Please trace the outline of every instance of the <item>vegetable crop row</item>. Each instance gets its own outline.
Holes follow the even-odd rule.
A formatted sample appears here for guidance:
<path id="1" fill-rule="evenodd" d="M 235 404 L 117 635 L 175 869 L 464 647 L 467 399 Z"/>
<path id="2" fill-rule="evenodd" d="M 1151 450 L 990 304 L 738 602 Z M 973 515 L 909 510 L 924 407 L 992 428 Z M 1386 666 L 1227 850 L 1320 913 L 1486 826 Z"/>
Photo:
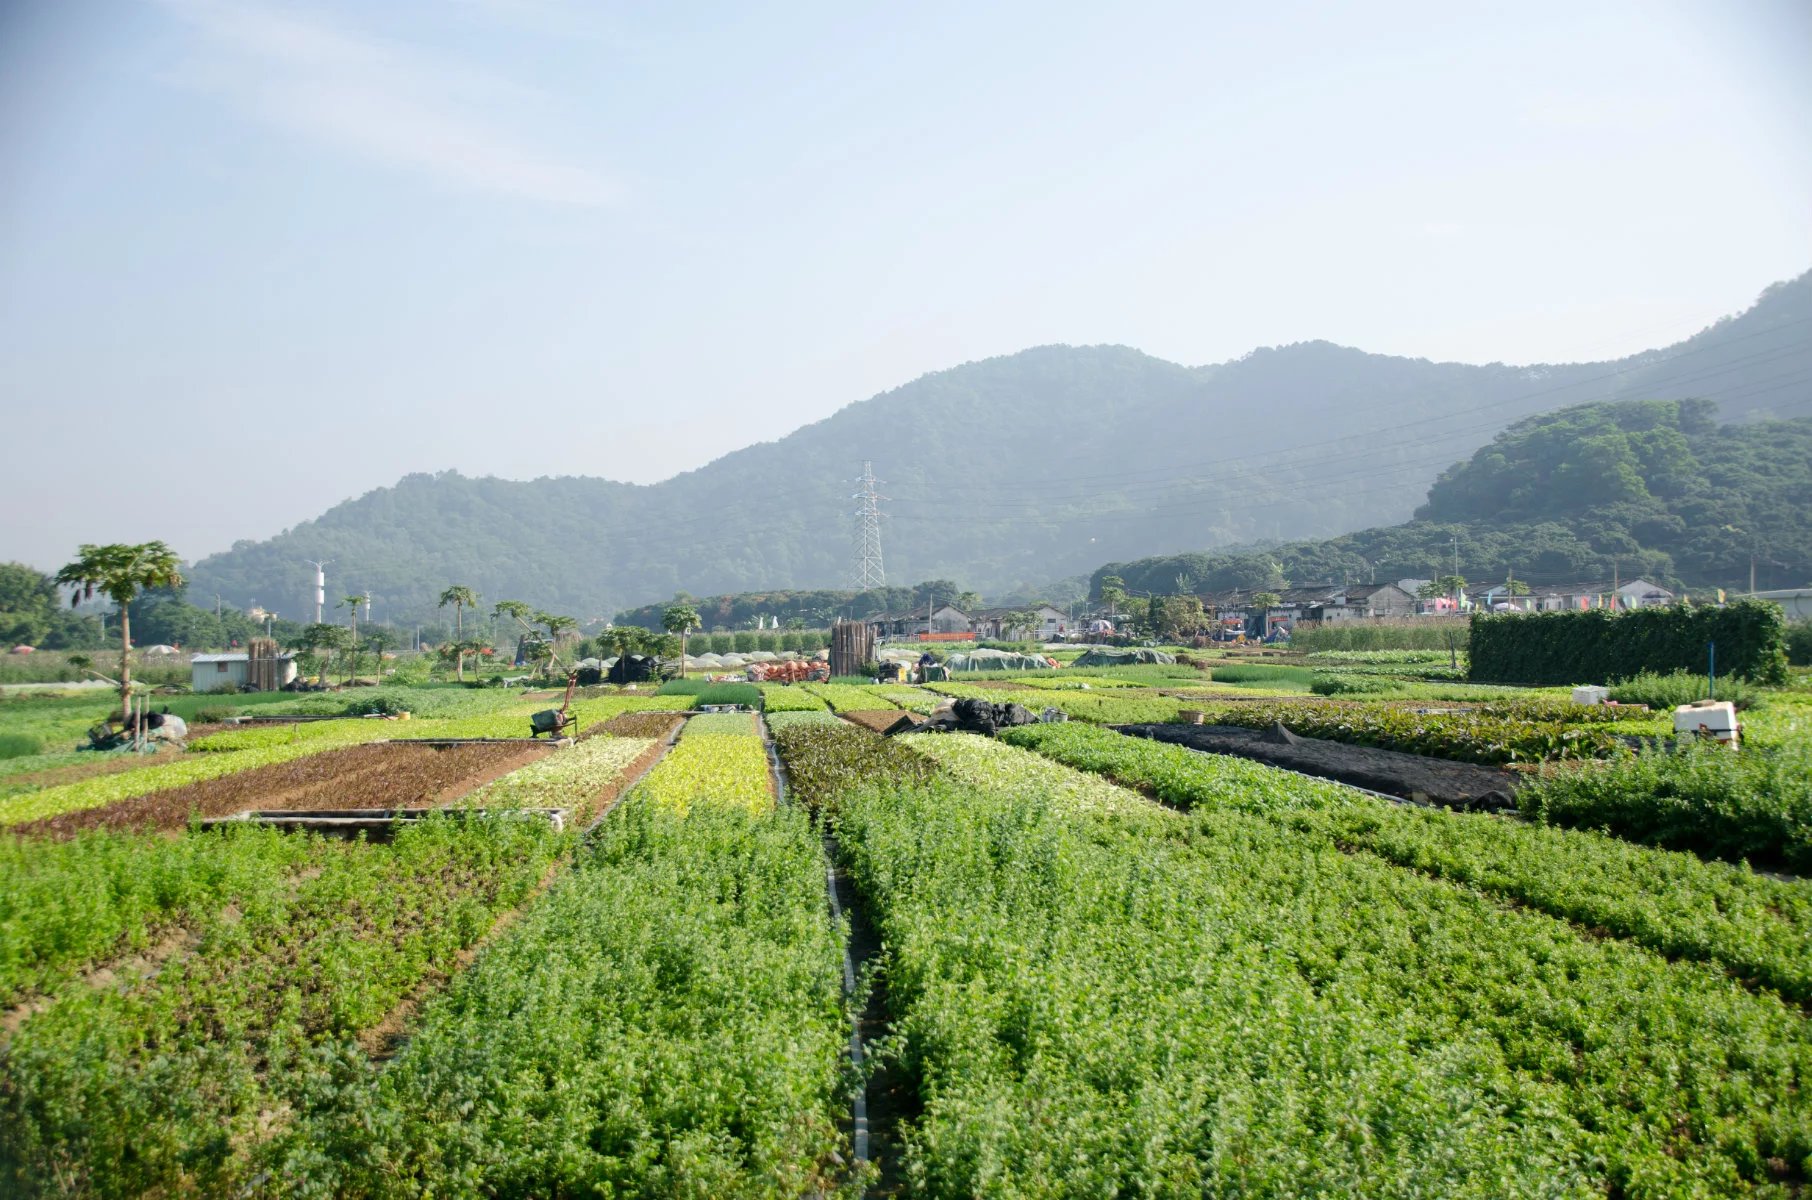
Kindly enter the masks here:
<path id="1" fill-rule="evenodd" d="M 765 713 L 765 719 L 770 729 L 777 735 L 781 730 L 791 728 L 798 725 L 819 725 L 836 726 L 842 723 L 839 718 L 826 709 L 814 710 L 788 710 Z"/>
<path id="2" fill-rule="evenodd" d="M 392 845 L 340 842 L 323 845 L 320 872 L 289 890 L 259 890 L 242 912 L 218 915 L 198 929 L 194 953 L 167 962 L 156 974 L 128 974 L 122 986 L 69 985 L 18 1030 L 0 1058 L 0 1182 L 19 1196 L 62 1191 L 111 1197 L 182 1191 L 229 1195 L 250 1178 L 269 1115 L 304 1109 L 331 1095 L 347 1068 L 363 1060 L 354 1040 L 433 973 L 451 973 L 457 954 L 530 894 L 566 841 L 538 819 L 467 822 L 436 818 L 400 832 Z"/>
<path id="3" fill-rule="evenodd" d="M 1599 757 L 1625 749 L 1623 743 L 1613 734 L 1594 725 L 1568 725 L 1549 720 L 1493 715 L 1484 711 L 1448 710 L 1421 713 L 1397 708 L 1307 701 L 1243 703 L 1211 713 L 1211 722 L 1264 729 L 1280 723 L 1296 733 L 1329 740 L 1486 764 Z"/>
<path id="4" fill-rule="evenodd" d="M 889 739 L 839 720 L 833 724 L 801 723 L 773 729 L 776 749 L 785 766 L 791 792 L 815 812 L 833 811 L 840 795 L 859 780 L 925 780 L 935 772 L 932 762 L 895 739 Z"/>
<path id="5" fill-rule="evenodd" d="M 869 685 L 861 690 L 888 702 L 889 705 L 923 714 L 930 713 L 942 697 L 921 687 L 902 685 L 883 685 Z M 878 707 L 871 704 L 865 707 Z"/>
<path id="6" fill-rule="evenodd" d="M 1104 779 L 1100 774 L 1078 770 L 1046 757 L 994 739 L 966 733 L 907 734 L 899 740 L 910 749 L 931 759 L 946 776 L 965 786 L 1004 796 L 1030 798 L 1075 811 L 1146 811 L 1153 805 L 1138 793 Z"/>
<path id="7" fill-rule="evenodd" d="M 1752 742 L 1737 751 L 1717 745 L 1687 745 L 1672 749 L 1650 749 L 1603 763 L 1552 764 L 1523 781 L 1516 794 L 1525 814 L 1550 824 L 1603 829 L 1638 842 L 1692 851 L 1714 857 L 1784 867 L 1803 875 L 1812 873 L 1812 745 L 1802 738 L 1769 745 Z"/>
<path id="8" fill-rule="evenodd" d="M 681 735 L 681 741 L 700 736 L 736 736 L 753 737 L 758 735 L 756 713 L 706 713 L 688 718 Z"/>
<path id="9" fill-rule="evenodd" d="M 228 1190 L 270 1152 L 264 1127 L 270 1115 L 334 1104 L 347 1075 L 365 1069 L 356 1039 L 424 983 L 453 972 L 458 954 L 487 931 L 497 915 L 524 901 L 577 834 L 557 834 L 540 819 L 434 820 L 400 831 L 392 845 L 334 841 L 250 828 L 164 840 L 93 836 L 68 843 L 10 843 L 6 892 L 50 902 L 87 873 L 90 892 L 106 896 L 58 924 L 15 911 L 7 923 L 31 938 L 35 986 L 48 997 L 0 1055 L 0 1178 L 27 1194 L 50 1187 L 120 1196 L 182 1185 L 205 1193 Z M 599 736 L 512 773 L 466 798 L 470 808 L 563 807 L 583 812 L 656 743 Z M 117 964 L 120 981 L 74 982 L 72 970 L 145 943 L 152 931 L 181 922 L 191 945 L 166 963 Z"/>
<path id="10" fill-rule="evenodd" d="M 850 1149 L 837 1124 L 849 1107 L 843 1059 L 848 1020 L 841 989 L 841 932 L 828 917 L 821 845 L 805 813 L 792 808 L 756 814 L 730 806 L 699 804 L 683 817 L 664 806 L 631 800 L 611 816 L 575 869 L 430 1006 L 403 1053 L 385 1071 L 356 1079 L 333 1106 L 319 1106 L 271 1158 L 284 1191 L 339 1195 L 710 1196 L 827 1195 L 844 1180 Z M 756 739 L 704 738 L 682 743 L 674 755 L 690 746 Z"/>
<path id="11" fill-rule="evenodd" d="M 815 683 L 803 685 L 826 702 L 833 711 L 865 711 L 888 707 L 900 707 L 896 703 L 878 695 L 873 686 L 830 683 Z"/>
<path id="12" fill-rule="evenodd" d="M 569 811 L 568 828 L 582 828 L 595 809 L 599 800 L 630 768 L 658 743 L 652 739 L 621 737 L 593 737 L 512 772 L 470 793 L 461 803 L 461 807 L 494 810 L 530 808 L 563 808 Z"/>
<path id="13" fill-rule="evenodd" d="M 635 795 L 650 803 L 683 813 L 696 806 L 731 805 L 761 812 L 773 807 L 774 799 L 766 750 L 750 722 L 749 733 L 683 736 L 635 789 Z"/>
<path id="14" fill-rule="evenodd" d="M 803 711 L 825 711 L 828 707 L 823 699 L 813 694 L 800 685 L 765 683 L 758 686 L 762 692 L 765 712 L 770 715 L 786 712 Z"/>
<path id="15" fill-rule="evenodd" d="M 917 1087 L 923 1114 L 907 1133 L 907 1174 L 917 1192 L 934 1195 L 1182 1194 L 1652 1197 L 1786 1189 L 1812 1156 L 1812 1049 L 1801 1014 L 1694 964 L 1671 963 L 1622 942 L 1591 943 L 1549 916 L 1505 909 L 1468 890 L 1337 849 L 1327 840 L 1238 812 L 1096 814 L 956 784 L 866 787 L 849 777 L 839 798 L 836 831 L 867 914 L 880 926 L 900 1064 Z"/>
<path id="16" fill-rule="evenodd" d="M 1408 867 L 1507 897 L 1543 912 L 1626 938 L 1670 957 L 1706 960 L 1802 1001 L 1812 1001 L 1812 883 L 1781 881 L 1688 854 L 1649 849 L 1600 834 L 1524 824 L 1485 815 L 1400 807 L 1337 785 L 1310 780 L 1242 759 L 1203 754 L 1178 747 L 1070 724 L 1006 731 L 1006 739 L 1083 770 L 1100 773 L 1184 808 L 1253 813 Z"/>
<path id="17" fill-rule="evenodd" d="M 0 835 L 0 1007 L 13 1005 L 26 992 L 45 992 L 69 980 L 73 973 L 95 962 L 149 948 L 160 933 L 176 924 L 212 914 L 230 902 L 245 910 L 259 905 L 250 897 L 286 890 L 297 873 L 321 864 L 331 845 L 311 838 L 294 838 L 266 828 L 250 826 L 173 839 L 94 832 L 60 843 Z"/>

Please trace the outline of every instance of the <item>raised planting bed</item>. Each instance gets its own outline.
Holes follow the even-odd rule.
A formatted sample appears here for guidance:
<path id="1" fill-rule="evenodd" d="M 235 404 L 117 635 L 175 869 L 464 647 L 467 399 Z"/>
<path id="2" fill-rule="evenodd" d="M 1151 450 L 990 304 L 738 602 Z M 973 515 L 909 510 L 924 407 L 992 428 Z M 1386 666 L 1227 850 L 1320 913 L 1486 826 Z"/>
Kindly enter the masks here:
<path id="1" fill-rule="evenodd" d="M 217 818 L 248 810 L 318 811 L 362 807 L 393 809 L 441 805 L 548 754 L 547 744 L 479 743 L 442 748 L 431 742 L 386 742 L 359 745 L 131 797 L 102 806 L 64 813 L 20 826 L 18 832 L 30 835 L 65 837 L 90 829 L 138 830 L 182 828 L 192 817 Z"/>
<path id="2" fill-rule="evenodd" d="M 884 732 L 898 724 L 906 715 L 900 708 L 880 710 L 854 710 L 844 711 L 838 714 L 842 719 L 860 725 L 877 732 Z"/>
<path id="3" fill-rule="evenodd" d="M 1294 735 L 1279 727 L 1261 731 L 1238 726 L 1161 724 L 1136 724 L 1116 727 L 1120 732 L 1211 753 L 1234 755 L 1414 801 L 1461 809 L 1501 810 L 1514 807 L 1513 793 L 1518 777 L 1505 769 Z"/>
<path id="4" fill-rule="evenodd" d="M 683 713 L 667 711 L 648 711 L 623 713 L 588 728 L 580 736 L 580 740 L 599 735 L 628 738 L 643 738 L 663 740 L 672 735 L 675 725 L 686 719 Z"/>

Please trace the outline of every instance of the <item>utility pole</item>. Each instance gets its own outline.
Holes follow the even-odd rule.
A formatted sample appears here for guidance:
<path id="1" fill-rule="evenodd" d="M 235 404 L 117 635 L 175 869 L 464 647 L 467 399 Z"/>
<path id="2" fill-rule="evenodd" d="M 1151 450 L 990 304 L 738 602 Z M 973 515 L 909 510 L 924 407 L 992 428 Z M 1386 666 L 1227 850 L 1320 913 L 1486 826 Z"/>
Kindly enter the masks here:
<path id="1" fill-rule="evenodd" d="M 1749 594 L 1753 597 L 1756 593 L 1756 557 L 1753 551 L 1749 557 Z"/>
<path id="2" fill-rule="evenodd" d="M 302 560 L 316 567 L 315 590 L 315 624 L 323 624 L 324 588 L 325 579 L 324 570 L 326 565 L 330 565 L 333 560 L 318 561 L 312 560 Z"/>
<path id="3" fill-rule="evenodd" d="M 885 579 L 880 536 L 880 515 L 879 502 L 887 498 L 876 493 L 876 485 L 880 482 L 873 477 L 872 462 L 864 460 L 862 477 L 857 481 L 863 489 L 852 496 L 860 502 L 855 512 L 856 522 L 855 538 L 856 560 L 852 584 L 855 589 L 863 591 L 885 586 Z"/>
<path id="4" fill-rule="evenodd" d="M 214 597 L 216 601 L 216 618 L 219 619 L 222 613 L 222 601 L 219 593 L 215 593 Z"/>

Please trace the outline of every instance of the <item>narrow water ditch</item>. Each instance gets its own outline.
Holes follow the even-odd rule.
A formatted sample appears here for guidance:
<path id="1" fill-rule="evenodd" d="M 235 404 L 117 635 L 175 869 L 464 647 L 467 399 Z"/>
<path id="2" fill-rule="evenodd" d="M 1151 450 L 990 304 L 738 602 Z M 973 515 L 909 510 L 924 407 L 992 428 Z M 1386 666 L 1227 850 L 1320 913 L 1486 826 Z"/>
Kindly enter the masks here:
<path id="1" fill-rule="evenodd" d="M 843 980 L 846 999 L 855 997 L 864 978 L 870 983 L 863 1007 L 852 1019 L 848 1052 L 857 1082 L 852 1092 L 849 1131 L 857 1171 L 872 1163 L 877 1172 L 876 1179 L 862 1190 L 865 1195 L 890 1196 L 904 1193 L 899 1134 L 917 1110 L 917 1092 L 886 1062 L 869 1059 L 865 1046 L 887 1035 L 891 1020 L 885 1004 L 885 982 L 879 934 L 862 912 L 854 887 L 843 867 L 840 849 L 828 823 L 818 822 L 825 856 L 827 901 L 834 921 L 847 919 L 848 935 L 843 954 Z M 761 728 L 778 801 L 791 804 L 786 772 L 764 719 Z"/>

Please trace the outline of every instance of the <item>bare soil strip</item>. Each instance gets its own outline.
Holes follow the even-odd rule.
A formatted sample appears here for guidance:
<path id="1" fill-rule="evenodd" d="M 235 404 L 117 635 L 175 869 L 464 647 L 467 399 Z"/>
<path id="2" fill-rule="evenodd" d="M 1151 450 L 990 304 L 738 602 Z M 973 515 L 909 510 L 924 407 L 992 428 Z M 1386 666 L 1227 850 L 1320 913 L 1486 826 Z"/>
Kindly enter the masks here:
<path id="1" fill-rule="evenodd" d="M 877 732 L 883 732 L 899 722 L 904 713 L 898 708 L 886 710 L 867 710 L 847 711 L 837 714 L 845 720 Z"/>

